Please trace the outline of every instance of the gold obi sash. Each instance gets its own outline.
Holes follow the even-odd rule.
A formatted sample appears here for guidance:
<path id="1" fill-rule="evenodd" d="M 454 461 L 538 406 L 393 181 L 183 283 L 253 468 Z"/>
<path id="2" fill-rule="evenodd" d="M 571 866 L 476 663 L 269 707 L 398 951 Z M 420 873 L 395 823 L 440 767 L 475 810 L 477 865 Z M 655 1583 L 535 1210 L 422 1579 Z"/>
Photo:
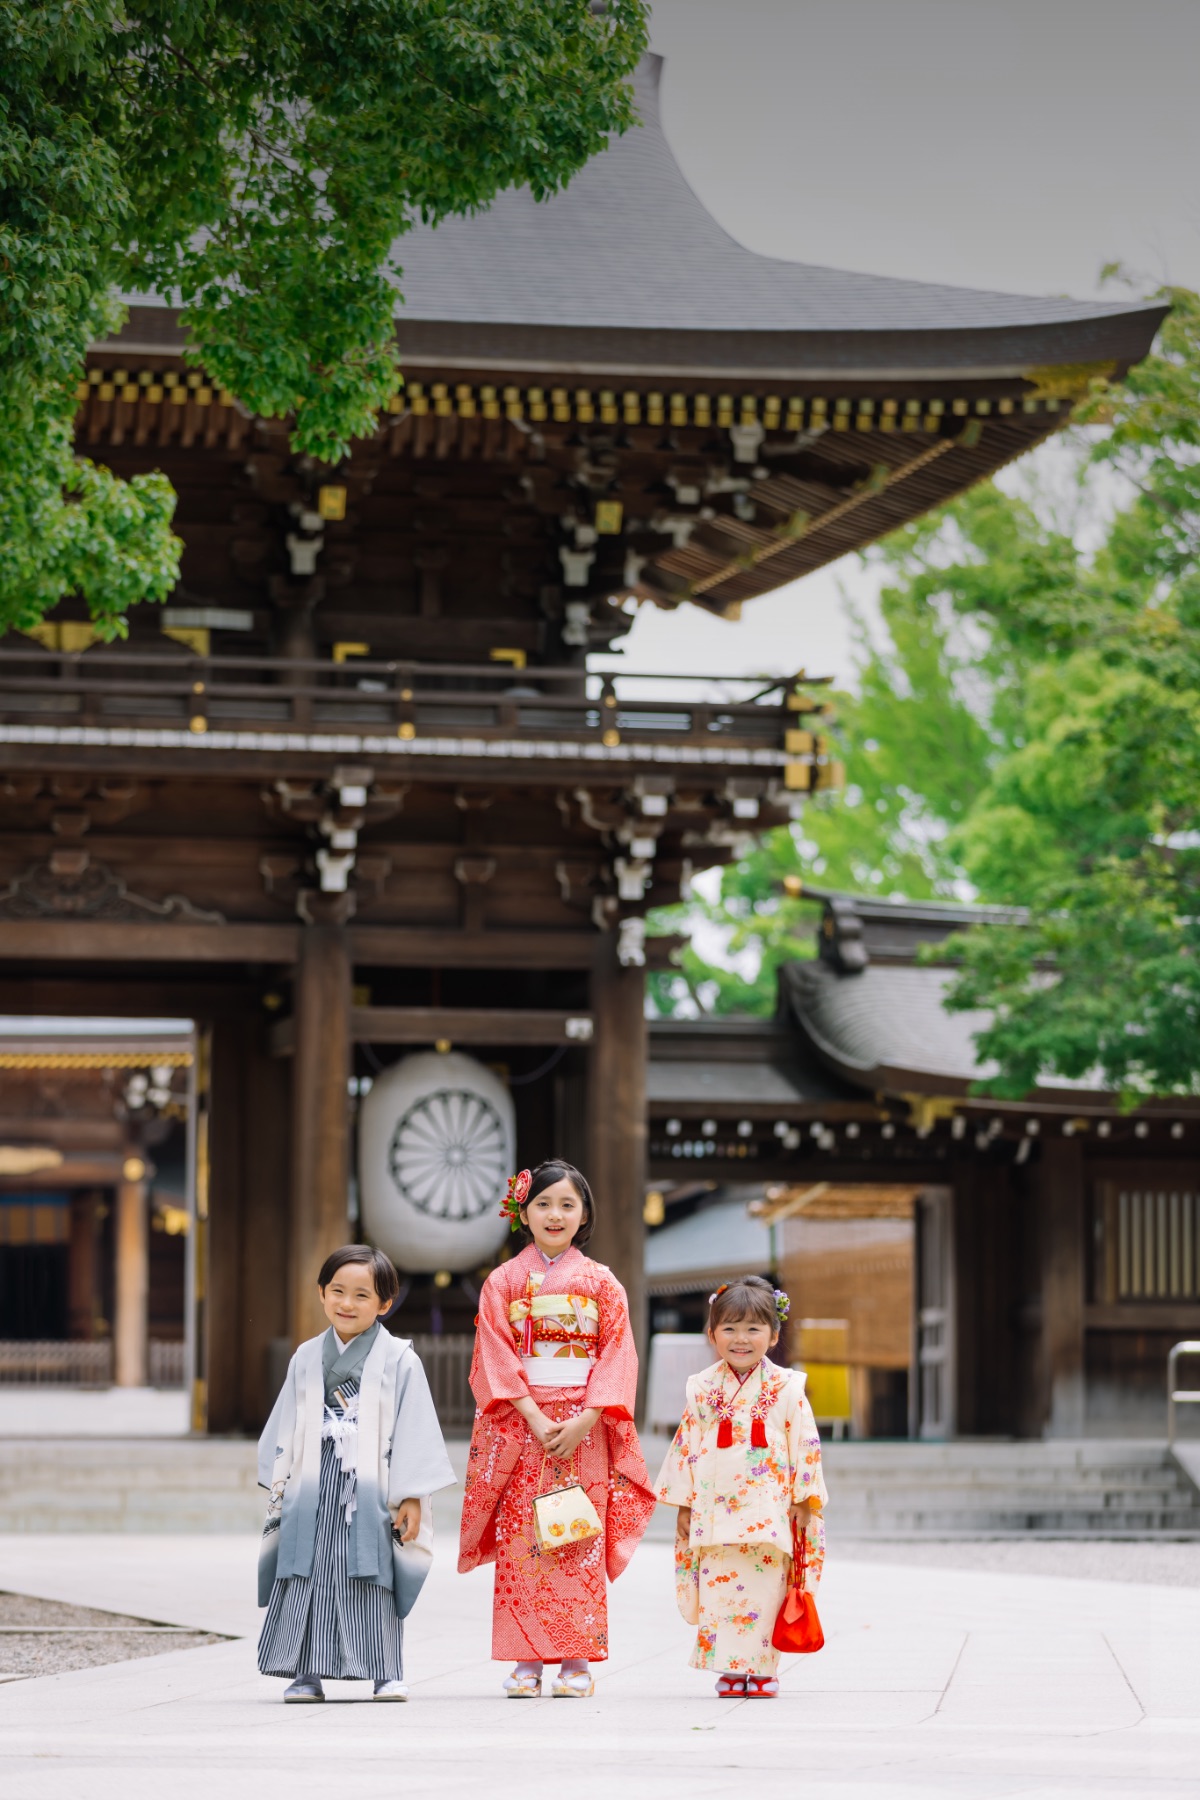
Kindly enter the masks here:
<path id="1" fill-rule="evenodd" d="M 522 1363 L 531 1386 L 584 1386 L 596 1359 L 599 1313 L 596 1301 L 587 1296 L 571 1294 L 544 1295 L 530 1291 L 510 1303 L 508 1315 L 522 1353 Z M 535 1286 L 536 1278 L 531 1278 L 530 1289 Z"/>

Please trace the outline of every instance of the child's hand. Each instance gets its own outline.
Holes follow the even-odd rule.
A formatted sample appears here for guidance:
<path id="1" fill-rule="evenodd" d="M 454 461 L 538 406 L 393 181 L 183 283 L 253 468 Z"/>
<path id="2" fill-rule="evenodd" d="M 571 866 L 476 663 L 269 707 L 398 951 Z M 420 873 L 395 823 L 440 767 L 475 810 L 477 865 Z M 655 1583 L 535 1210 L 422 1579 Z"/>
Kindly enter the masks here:
<path id="1" fill-rule="evenodd" d="M 805 1526 L 810 1514 L 816 1514 L 821 1511 L 821 1503 L 819 1497 L 815 1494 L 792 1502 L 789 1509 L 791 1519 L 799 1528 Z"/>
<path id="2" fill-rule="evenodd" d="M 681 1506 L 678 1510 L 676 1529 L 676 1543 L 682 1545 L 689 1541 L 691 1520 L 691 1508 Z"/>
<path id="3" fill-rule="evenodd" d="M 535 1408 L 531 1413 L 526 1415 L 526 1421 L 538 1444 L 548 1452 L 552 1451 L 551 1437 L 558 1429 L 558 1424 Z"/>
<path id="4" fill-rule="evenodd" d="M 417 1537 L 421 1523 L 421 1501 L 416 1498 L 409 1498 L 402 1501 L 396 1509 L 394 1516 L 394 1524 L 401 1541 L 405 1543 L 413 1541 Z"/>
<path id="5" fill-rule="evenodd" d="M 545 1442 L 550 1454 L 559 1459 L 569 1458 L 591 1429 L 598 1416 L 597 1410 L 589 1408 L 575 1418 L 560 1422 L 552 1422 L 550 1431 Z"/>

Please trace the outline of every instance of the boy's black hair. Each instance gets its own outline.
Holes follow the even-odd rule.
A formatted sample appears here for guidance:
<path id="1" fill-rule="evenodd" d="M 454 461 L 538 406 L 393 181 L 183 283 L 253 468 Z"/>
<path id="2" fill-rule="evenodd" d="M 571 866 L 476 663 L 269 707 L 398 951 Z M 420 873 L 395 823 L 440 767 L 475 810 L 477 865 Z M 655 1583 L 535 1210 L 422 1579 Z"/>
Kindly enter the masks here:
<path id="1" fill-rule="evenodd" d="M 323 1290 L 342 1267 L 352 1264 L 365 1266 L 371 1271 L 377 1296 L 381 1301 L 394 1302 L 400 1291 L 399 1276 L 390 1258 L 382 1251 L 364 1244 L 346 1244 L 330 1253 L 322 1265 L 317 1278 L 317 1286 Z"/>
<path id="2" fill-rule="evenodd" d="M 533 1169 L 530 1187 L 523 1208 L 545 1189 L 564 1179 L 570 1182 L 579 1196 L 584 1208 L 584 1218 L 572 1241 L 574 1245 L 581 1248 L 590 1240 L 595 1222 L 596 1211 L 594 1198 L 588 1182 L 581 1172 L 567 1161 L 556 1158 L 542 1162 Z"/>
<path id="3" fill-rule="evenodd" d="M 761 1276 L 748 1276 L 736 1280 L 722 1287 L 710 1299 L 707 1330 L 711 1333 L 722 1322 L 748 1320 L 754 1323 L 768 1325 L 776 1332 L 780 1326 L 774 1287 Z"/>

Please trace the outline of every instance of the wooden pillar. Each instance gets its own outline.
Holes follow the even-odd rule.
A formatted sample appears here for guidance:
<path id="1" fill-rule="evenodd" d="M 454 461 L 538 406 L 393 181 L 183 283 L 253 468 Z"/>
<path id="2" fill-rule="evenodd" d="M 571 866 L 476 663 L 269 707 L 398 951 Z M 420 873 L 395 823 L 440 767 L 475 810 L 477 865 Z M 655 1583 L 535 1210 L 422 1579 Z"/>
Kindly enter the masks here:
<path id="1" fill-rule="evenodd" d="M 231 1433 L 241 1426 L 238 1403 L 242 1360 L 242 1335 L 247 1296 L 242 1287 L 241 1249 L 245 1200 L 245 1158 L 248 1130 L 246 1095 L 246 1039 L 255 1022 L 236 1016 L 219 1018 L 211 1028 L 207 1134 L 208 1173 L 205 1217 L 197 1250 L 204 1249 L 201 1292 L 203 1300 L 202 1367 L 205 1381 L 206 1429 L 215 1433 Z M 270 1279 L 270 1264 L 263 1276 Z"/>
<path id="2" fill-rule="evenodd" d="M 92 1191 L 73 1192 L 70 1201 L 70 1233 L 68 1253 L 68 1333 L 71 1340 L 90 1341 L 95 1337 L 99 1312 L 98 1285 L 98 1196 Z"/>
<path id="3" fill-rule="evenodd" d="M 147 1382 L 147 1309 L 149 1285 L 149 1227 L 145 1162 L 133 1151 L 126 1157 L 122 1178 L 116 1189 L 115 1240 L 115 1317 L 114 1326 L 115 1382 L 118 1387 L 141 1387 Z"/>
<path id="4" fill-rule="evenodd" d="M 245 1102 L 246 1118 L 241 1246 L 243 1297 L 239 1378 L 239 1416 L 241 1428 L 257 1435 L 275 1402 L 278 1383 L 273 1386 L 272 1345 L 288 1337 L 288 1269 L 290 1160 L 289 1133 L 289 1061 L 270 1056 L 264 1021 L 249 1034 L 245 1067 Z"/>
<path id="5" fill-rule="evenodd" d="M 1046 1430 L 1049 1437 L 1081 1438 L 1085 1428 L 1084 1308 L 1085 1302 L 1085 1188 L 1082 1144 L 1076 1139 L 1048 1139 L 1042 1146 L 1039 1173 L 1042 1258 L 1042 1333 L 1049 1406 Z"/>
<path id="6" fill-rule="evenodd" d="M 644 969 L 619 966 L 613 932 L 603 934 L 591 976 L 591 1003 L 596 1029 L 590 1055 L 587 1102 L 588 1158 L 585 1170 L 597 1201 L 597 1225 L 588 1253 L 610 1266 L 627 1291 L 639 1354 L 644 1353 L 646 1336 L 643 1215 L 647 1152 L 646 1081 L 648 1037 L 644 1012 Z"/>
<path id="7" fill-rule="evenodd" d="M 347 1238 L 348 1228 L 349 1132 L 348 1085 L 351 1063 L 350 1013 L 351 999 L 351 963 L 345 926 L 315 923 L 304 928 L 294 980 L 295 1042 L 292 1101 L 292 1201 L 289 1235 L 289 1330 L 294 1343 L 316 1333 L 325 1323 L 314 1284 L 323 1258 Z"/>

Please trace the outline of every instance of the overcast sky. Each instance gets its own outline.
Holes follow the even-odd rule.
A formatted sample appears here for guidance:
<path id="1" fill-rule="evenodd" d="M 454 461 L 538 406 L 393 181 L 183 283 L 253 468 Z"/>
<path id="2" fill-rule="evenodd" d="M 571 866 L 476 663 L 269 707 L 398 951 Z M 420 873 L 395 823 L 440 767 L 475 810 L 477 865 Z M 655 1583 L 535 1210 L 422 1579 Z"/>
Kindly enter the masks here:
<path id="1" fill-rule="evenodd" d="M 875 273 L 1037 294 L 1095 295 L 1102 266 L 1120 260 L 1141 276 L 1143 292 L 1167 281 L 1200 288 L 1200 0 L 753 0 L 655 0 L 652 47 L 665 56 L 662 111 L 669 140 L 688 179 L 711 212 L 740 241 L 762 253 Z M 639 668 L 751 670 L 800 666 L 848 677 L 849 646 L 840 586 L 866 601 L 875 585 L 854 558 L 747 605 L 741 624 L 728 624 L 690 608 L 686 634 L 678 617 L 643 607 L 623 660 Z M 1025 460 L 1026 480 L 1039 476 L 1036 457 Z"/>

